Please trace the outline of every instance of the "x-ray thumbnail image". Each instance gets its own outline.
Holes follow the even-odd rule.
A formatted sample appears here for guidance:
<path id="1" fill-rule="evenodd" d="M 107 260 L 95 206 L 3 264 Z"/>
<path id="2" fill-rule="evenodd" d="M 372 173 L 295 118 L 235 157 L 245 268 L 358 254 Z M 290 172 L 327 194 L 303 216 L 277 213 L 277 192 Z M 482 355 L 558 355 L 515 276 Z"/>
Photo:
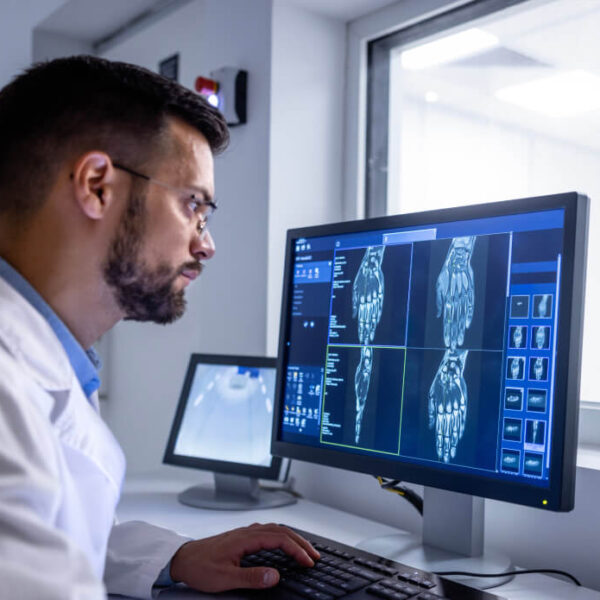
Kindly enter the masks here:
<path id="1" fill-rule="evenodd" d="M 540 389 L 529 389 L 527 397 L 527 411 L 538 412 L 546 412 L 547 404 L 547 391 Z"/>
<path id="2" fill-rule="evenodd" d="M 548 358 L 542 357 L 531 357 L 529 363 L 529 379 L 536 381 L 547 381 L 548 377 Z"/>
<path id="3" fill-rule="evenodd" d="M 526 452 L 524 456 L 524 473 L 528 475 L 538 476 L 542 476 L 543 462 L 543 456 L 544 455 L 530 452 Z"/>
<path id="4" fill-rule="evenodd" d="M 523 407 L 523 389 L 517 388 L 506 388 L 505 393 L 505 409 L 508 410 L 521 411 Z"/>
<path id="5" fill-rule="evenodd" d="M 535 420 L 526 420 L 526 427 L 525 442 L 529 444 L 538 445 L 542 446 L 545 442 L 545 431 L 546 425 L 545 421 Z"/>
<path id="6" fill-rule="evenodd" d="M 527 348 L 527 340 L 528 328 L 525 326 L 511 326 L 509 329 L 509 334 L 508 347 L 514 349 Z"/>
<path id="7" fill-rule="evenodd" d="M 504 418 L 503 439 L 510 441 L 521 442 L 522 440 L 522 420 L 520 419 Z"/>
<path id="8" fill-rule="evenodd" d="M 548 349 L 550 346 L 550 326 L 536 326 L 532 328 L 531 344 L 531 348 L 536 349 Z"/>
<path id="9" fill-rule="evenodd" d="M 551 294 L 541 294 L 533 296 L 533 318 L 552 318 L 553 297 Z"/>
<path id="10" fill-rule="evenodd" d="M 529 296 L 525 295 L 516 295 L 511 297 L 511 303 L 510 318 L 528 318 L 529 314 Z"/>
<path id="11" fill-rule="evenodd" d="M 502 452 L 501 465 L 501 469 L 508 472 L 515 473 L 519 473 L 520 459 L 520 452 L 517 450 L 512 450 L 504 449 Z"/>
<path id="12" fill-rule="evenodd" d="M 525 375 L 525 357 L 507 357 L 507 365 L 506 378 L 510 380 L 523 380 Z"/>

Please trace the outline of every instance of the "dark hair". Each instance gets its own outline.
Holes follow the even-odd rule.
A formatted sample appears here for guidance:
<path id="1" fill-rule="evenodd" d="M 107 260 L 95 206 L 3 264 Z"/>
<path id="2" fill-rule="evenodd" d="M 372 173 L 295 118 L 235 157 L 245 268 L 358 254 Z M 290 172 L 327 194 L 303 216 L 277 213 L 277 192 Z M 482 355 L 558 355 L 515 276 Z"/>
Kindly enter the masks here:
<path id="1" fill-rule="evenodd" d="M 21 215 L 34 211 L 43 203 L 44 195 L 52 184 L 61 162 L 73 153 L 95 149 L 104 150 L 116 161 L 123 161 L 134 169 L 155 156 L 162 145 L 169 115 L 179 117 L 202 133 L 215 154 L 223 150 L 229 142 L 228 128 L 222 114 L 199 95 L 170 80 L 139 66 L 87 56 L 72 56 L 34 65 L 0 91 L 0 212 Z"/>

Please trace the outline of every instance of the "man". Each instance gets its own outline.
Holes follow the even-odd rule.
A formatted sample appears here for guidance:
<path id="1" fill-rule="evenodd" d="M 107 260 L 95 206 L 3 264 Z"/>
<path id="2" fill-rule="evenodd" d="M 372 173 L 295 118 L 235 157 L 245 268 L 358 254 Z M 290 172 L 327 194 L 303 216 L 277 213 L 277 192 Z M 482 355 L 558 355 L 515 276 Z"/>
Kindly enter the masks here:
<path id="1" fill-rule="evenodd" d="M 121 318 L 169 324 L 185 311 L 184 289 L 202 272 L 202 262 L 211 258 L 216 248 L 206 225 L 214 205 L 213 154 L 224 148 L 229 138 L 222 116 L 194 93 L 139 67 L 87 57 L 70 57 L 35 66 L 0 91 L 0 581 L 12 598 L 102 598 L 108 592 L 150 598 L 153 586 L 178 581 L 208 592 L 240 587 L 259 588 L 277 584 L 278 572 L 267 568 L 241 569 L 239 558 L 260 548 L 279 547 L 308 567 L 319 556 L 310 544 L 289 529 L 273 525 L 257 525 L 192 542 L 166 530 L 138 522 L 113 525 L 124 472 L 124 458 L 117 443 L 98 415 L 97 393 L 99 382 L 92 344 Z"/>

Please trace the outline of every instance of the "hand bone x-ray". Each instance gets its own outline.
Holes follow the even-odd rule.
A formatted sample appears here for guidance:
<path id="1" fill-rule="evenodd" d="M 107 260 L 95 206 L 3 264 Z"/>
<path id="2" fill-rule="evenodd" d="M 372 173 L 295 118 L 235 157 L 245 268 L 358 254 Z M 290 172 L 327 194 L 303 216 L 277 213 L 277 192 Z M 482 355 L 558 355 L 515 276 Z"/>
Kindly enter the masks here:
<path id="1" fill-rule="evenodd" d="M 471 264 L 471 258 L 476 240 L 475 236 L 454 238 L 436 282 L 436 298 L 437 316 L 442 318 L 442 335 L 444 344 L 447 349 L 430 388 L 428 406 L 429 428 L 435 430 L 435 444 L 437 457 L 447 463 L 456 456 L 458 444 L 463 435 L 467 416 L 468 396 L 464 373 L 468 350 L 457 350 L 464 342 L 465 332 L 471 325 L 474 313 L 475 301 L 474 273 Z"/>
<path id="2" fill-rule="evenodd" d="M 373 350 L 367 345 L 373 342 L 376 329 L 381 317 L 384 298 L 384 278 L 382 268 L 382 264 L 385 247 L 367 247 L 353 284 L 352 299 L 352 316 L 358 319 L 358 340 L 363 346 L 359 363 L 356 370 L 355 377 L 356 412 L 355 429 L 355 444 L 359 443 L 363 415 L 365 409 L 373 364 Z"/>

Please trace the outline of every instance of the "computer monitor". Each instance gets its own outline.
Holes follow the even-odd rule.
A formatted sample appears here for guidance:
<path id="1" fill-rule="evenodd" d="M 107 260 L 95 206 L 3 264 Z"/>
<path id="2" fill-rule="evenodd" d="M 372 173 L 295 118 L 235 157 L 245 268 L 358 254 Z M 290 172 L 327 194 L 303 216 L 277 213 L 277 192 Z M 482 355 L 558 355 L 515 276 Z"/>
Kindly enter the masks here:
<path id="1" fill-rule="evenodd" d="M 180 502 L 193 506 L 216 509 L 247 509 L 281 506 L 295 502 L 294 497 L 284 491 L 260 489 L 258 479 L 283 480 L 287 475 L 288 462 L 271 455 L 270 448 L 274 392 L 276 377 L 276 359 L 263 357 L 192 354 L 190 360 L 164 456 L 163 463 L 213 471 L 215 480 L 215 487 L 194 486 L 179 494 Z"/>
<path id="2" fill-rule="evenodd" d="M 588 209 L 588 198 L 576 193 L 563 194 L 288 230 L 279 349 L 279 361 L 272 448 L 274 454 L 419 484 L 456 493 L 455 498 L 490 498 L 557 511 L 573 509 Z M 481 541 L 465 550 L 461 542 L 450 547 L 464 554 L 477 554 L 483 546 L 483 508 L 466 512 L 473 523 L 458 523 L 472 540 L 474 527 Z M 426 493 L 424 532 L 428 543 L 436 539 L 436 513 L 448 524 L 452 520 L 449 494 L 428 518 Z M 442 533 L 433 545 L 445 546 Z"/>

